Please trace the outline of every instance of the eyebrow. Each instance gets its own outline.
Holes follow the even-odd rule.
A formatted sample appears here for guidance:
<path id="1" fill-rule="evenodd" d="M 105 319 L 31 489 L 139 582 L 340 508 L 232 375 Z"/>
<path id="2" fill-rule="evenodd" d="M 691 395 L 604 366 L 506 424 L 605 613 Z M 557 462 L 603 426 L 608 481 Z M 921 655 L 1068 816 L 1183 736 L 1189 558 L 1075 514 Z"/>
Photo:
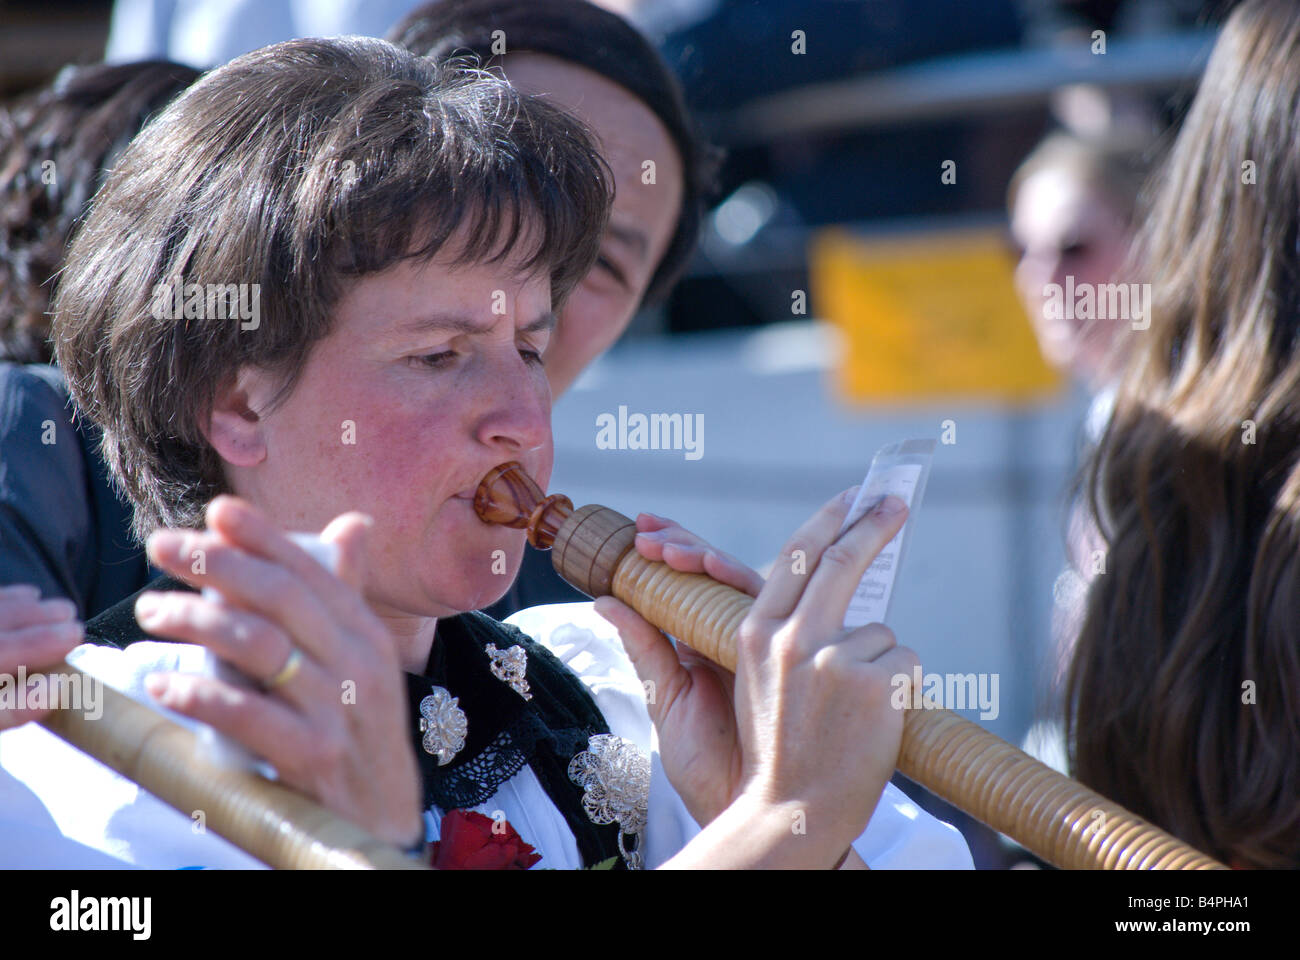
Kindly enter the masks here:
<path id="1" fill-rule="evenodd" d="M 451 314 L 437 313 L 413 319 L 402 325 L 403 332 L 416 333 L 442 332 L 447 331 L 465 334 L 484 334 L 492 329 L 493 323 L 483 323 L 468 314 L 455 313 Z M 530 323 L 519 329 L 519 333 L 529 334 L 554 328 L 558 322 L 554 312 L 547 311 Z"/>

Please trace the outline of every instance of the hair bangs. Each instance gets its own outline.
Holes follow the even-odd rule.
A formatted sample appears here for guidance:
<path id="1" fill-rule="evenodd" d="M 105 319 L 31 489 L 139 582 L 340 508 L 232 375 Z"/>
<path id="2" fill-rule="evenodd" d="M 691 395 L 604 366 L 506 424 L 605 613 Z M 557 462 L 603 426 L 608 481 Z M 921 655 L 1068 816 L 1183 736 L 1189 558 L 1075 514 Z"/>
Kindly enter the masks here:
<path id="1" fill-rule="evenodd" d="M 324 208 L 310 201 L 300 204 L 300 263 L 309 266 L 318 250 L 333 266 L 338 279 L 381 271 L 403 260 L 428 260 L 442 255 L 451 265 L 512 262 L 525 276 L 545 272 L 550 276 L 553 306 L 560 306 L 597 256 L 613 195 L 613 177 L 579 120 L 544 103 L 521 96 L 497 74 L 457 60 L 440 66 L 447 85 L 435 99 L 418 90 L 375 90 L 369 99 L 377 101 L 414 93 L 404 110 L 367 129 L 366 118 L 375 115 L 370 103 L 358 103 L 339 124 L 316 162 L 321 174 L 304 186 Z"/>

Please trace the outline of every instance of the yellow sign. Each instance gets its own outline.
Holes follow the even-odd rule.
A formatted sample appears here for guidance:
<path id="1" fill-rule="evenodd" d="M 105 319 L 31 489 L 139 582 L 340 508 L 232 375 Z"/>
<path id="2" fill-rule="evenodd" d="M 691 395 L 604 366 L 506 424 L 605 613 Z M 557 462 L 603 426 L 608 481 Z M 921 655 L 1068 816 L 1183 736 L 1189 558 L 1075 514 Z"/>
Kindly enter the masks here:
<path id="1" fill-rule="evenodd" d="M 1041 356 L 1032 328 L 1014 289 L 1012 266 L 999 232 L 992 229 L 937 232 L 890 239 L 864 239 L 837 228 L 815 234 L 808 253 L 813 309 L 844 333 L 845 350 L 836 377 L 837 392 L 848 402 L 895 402 L 960 397 L 989 397 L 1015 401 L 1031 400 L 1060 387 L 1060 376 Z"/>

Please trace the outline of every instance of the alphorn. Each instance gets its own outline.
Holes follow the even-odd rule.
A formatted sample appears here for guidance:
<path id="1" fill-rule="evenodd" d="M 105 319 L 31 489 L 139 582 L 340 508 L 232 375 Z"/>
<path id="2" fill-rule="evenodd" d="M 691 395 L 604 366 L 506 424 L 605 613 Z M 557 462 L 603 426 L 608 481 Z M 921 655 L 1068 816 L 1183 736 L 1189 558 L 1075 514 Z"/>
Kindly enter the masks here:
<path id="1" fill-rule="evenodd" d="M 74 710 L 58 710 L 41 722 L 47 729 L 131 780 L 188 817 L 201 810 L 205 827 L 272 867 L 294 869 L 420 869 L 422 865 L 297 792 L 251 772 L 209 763 L 197 735 L 154 710 L 137 702 L 66 663 L 57 671 L 68 675 L 72 683 L 102 684 L 103 712 L 96 720 Z"/>
<path id="2" fill-rule="evenodd" d="M 898 768 L 906 776 L 1053 865 L 1069 869 L 1228 869 L 1218 862 L 1079 783 L 1050 768 L 972 722 L 927 700 L 924 708 L 906 710 Z M 575 510 L 570 499 L 558 494 L 546 496 L 517 461 L 493 467 L 477 487 L 473 506 L 483 522 L 526 529 L 529 542 L 538 549 L 551 549 L 554 568 L 561 577 L 589 596 L 613 595 L 637 611 L 644 619 L 730 671 L 737 666 L 737 632 L 753 601 L 749 596 L 705 575 L 685 573 L 647 559 L 634 549 L 635 522 L 610 508 L 592 504 Z"/>

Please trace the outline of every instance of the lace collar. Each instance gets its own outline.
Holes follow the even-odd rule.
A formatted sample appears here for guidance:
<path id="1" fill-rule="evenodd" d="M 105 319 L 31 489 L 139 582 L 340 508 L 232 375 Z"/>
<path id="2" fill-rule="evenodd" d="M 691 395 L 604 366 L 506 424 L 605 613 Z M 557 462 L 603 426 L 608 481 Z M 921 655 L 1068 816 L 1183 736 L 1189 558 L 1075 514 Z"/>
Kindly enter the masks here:
<path id="1" fill-rule="evenodd" d="M 492 674 L 486 648 L 489 643 L 500 643 L 506 627 L 477 620 L 475 613 L 440 619 L 423 676 L 406 673 L 411 729 L 423 776 L 425 806 L 447 810 L 477 806 L 491 797 L 503 783 L 515 775 L 531 760 L 539 739 L 554 738 L 564 731 L 550 731 L 534 705 Z M 439 765 L 437 757 L 424 750 L 419 730 L 420 704 L 435 686 L 447 689 L 467 718 L 465 744 L 447 765 Z M 529 658 L 528 683 L 539 680 L 536 654 Z"/>
<path id="2" fill-rule="evenodd" d="M 425 806 L 443 811 L 476 806 L 488 801 L 504 783 L 528 765 L 567 822 L 588 867 L 621 852 L 620 824 L 596 815 L 594 823 L 586 784 L 570 776 L 570 764 L 595 742 L 610 738 L 607 724 L 586 687 L 551 652 L 514 627 L 475 611 L 440 620 L 424 676 L 407 675 L 410 727 L 423 777 Z M 440 766 L 437 757 L 424 750 L 419 731 L 420 703 L 436 684 L 458 699 L 467 719 L 466 743 L 448 764 Z M 527 656 L 526 680 L 533 696 L 527 700 L 491 672 L 491 661 L 486 648 L 490 643 L 500 647 L 522 646 Z M 619 855 L 620 868 L 626 858 Z"/>

